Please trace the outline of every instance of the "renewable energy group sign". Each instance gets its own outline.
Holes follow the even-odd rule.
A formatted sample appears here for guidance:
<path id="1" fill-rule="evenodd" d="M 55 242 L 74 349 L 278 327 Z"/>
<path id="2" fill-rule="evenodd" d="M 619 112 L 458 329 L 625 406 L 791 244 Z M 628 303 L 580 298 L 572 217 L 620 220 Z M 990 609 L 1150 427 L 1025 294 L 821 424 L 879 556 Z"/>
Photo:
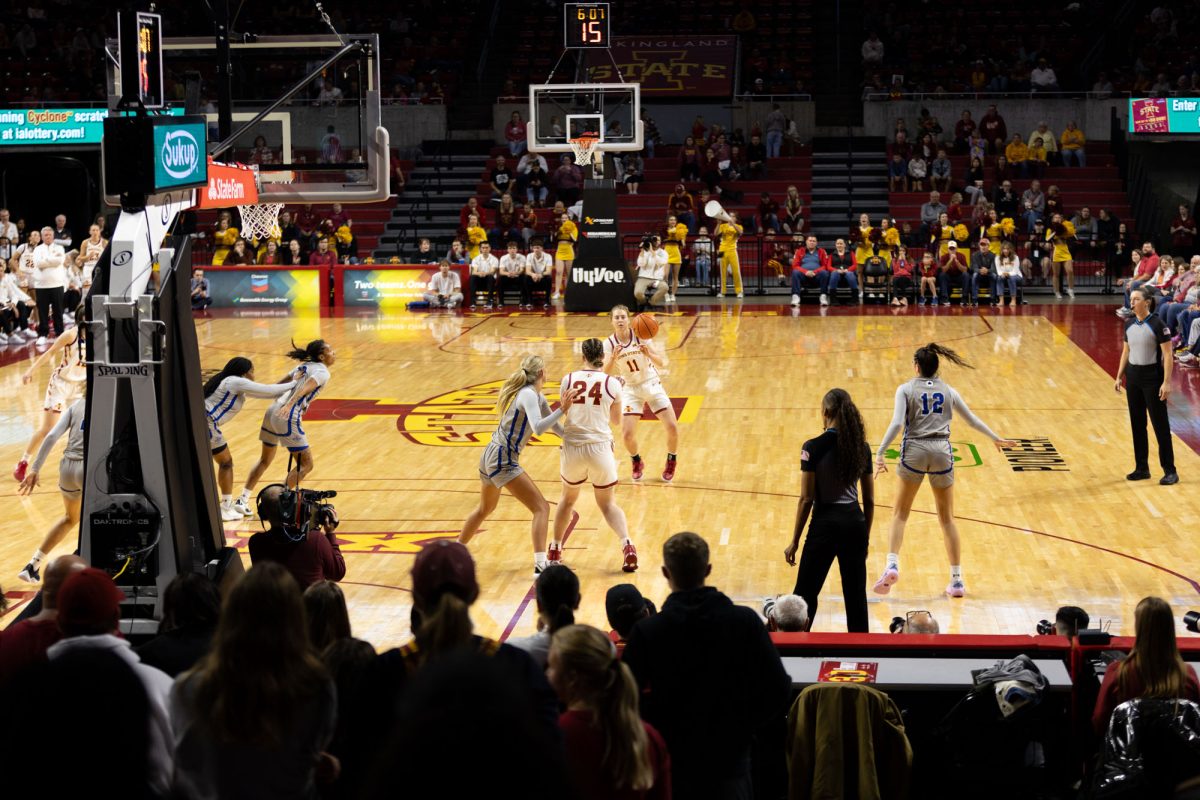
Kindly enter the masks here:
<path id="1" fill-rule="evenodd" d="M 1131 98 L 1129 113 L 1129 132 L 1137 134 L 1200 134 L 1200 98 L 1194 97 L 1170 98 Z"/>

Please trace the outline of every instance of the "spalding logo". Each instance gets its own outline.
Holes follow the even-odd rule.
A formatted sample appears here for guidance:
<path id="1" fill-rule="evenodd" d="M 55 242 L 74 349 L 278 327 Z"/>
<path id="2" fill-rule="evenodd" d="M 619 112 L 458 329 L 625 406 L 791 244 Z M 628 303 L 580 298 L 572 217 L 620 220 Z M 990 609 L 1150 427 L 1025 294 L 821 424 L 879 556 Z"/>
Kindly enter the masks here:
<path id="1" fill-rule="evenodd" d="M 172 177 L 179 179 L 186 178 L 198 169 L 200 149 L 193 135 L 184 129 L 167 133 L 164 139 L 161 151 L 161 158 L 164 170 Z"/>

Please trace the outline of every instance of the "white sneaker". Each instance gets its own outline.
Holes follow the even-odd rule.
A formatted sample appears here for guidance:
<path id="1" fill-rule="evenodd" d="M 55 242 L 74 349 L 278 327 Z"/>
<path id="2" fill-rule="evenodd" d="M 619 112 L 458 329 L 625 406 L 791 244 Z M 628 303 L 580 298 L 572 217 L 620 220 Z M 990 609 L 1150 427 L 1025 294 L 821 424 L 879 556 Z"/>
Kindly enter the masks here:
<path id="1" fill-rule="evenodd" d="M 829 299 L 827 294 L 820 294 L 820 306 L 829 306 Z"/>
<path id="2" fill-rule="evenodd" d="M 41 347 L 46 345 L 47 341 L 46 337 L 42 336 L 38 336 L 35 342 L 35 346 Z"/>
<path id="3" fill-rule="evenodd" d="M 248 504 L 239 497 L 232 503 L 232 508 L 243 516 L 248 518 L 255 516 L 255 512 L 250 508 Z"/>
<path id="4" fill-rule="evenodd" d="M 1057 292 L 1055 294 L 1055 298 L 1059 300 L 1063 299 L 1063 295 L 1061 293 Z"/>
<path id="5" fill-rule="evenodd" d="M 864 295 L 860 291 L 859 299 L 859 303 L 863 305 L 864 299 Z"/>
<path id="6" fill-rule="evenodd" d="M 797 294 L 792 294 L 791 301 L 791 305 L 796 306 L 800 305 L 800 296 Z"/>
<path id="7" fill-rule="evenodd" d="M 23 332 L 23 337 L 27 342 L 35 340 L 37 338 L 37 334 L 35 330 L 31 328 L 26 328 Z"/>
<path id="8" fill-rule="evenodd" d="M 560 294 L 556 292 L 551 295 L 551 299 L 552 301 L 556 301 L 560 299 Z"/>
<path id="9" fill-rule="evenodd" d="M 1068 288 L 1067 290 L 1067 294 L 1070 299 L 1074 299 L 1075 298 L 1075 294 L 1073 290 L 1073 289 Z"/>
<path id="10" fill-rule="evenodd" d="M 1189 363 L 1195 361 L 1197 357 L 1189 351 L 1185 351 L 1181 354 L 1176 356 L 1177 360 L 1182 363 Z"/>
<path id="11" fill-rule="evenodd" d="M 231 505 L 225 505 L 223 502 L 220 507 L 221 519 L 226 522 L 233 522 L 242 521 L 245 516 Z"/>
<path id="12" fill-rule="evenodd" d="M 9 342 L 9 337 L 1 332 L 0 334 L 0 346 L 6 346 Z"/>
<path id="13" fill-rule="evenodd" d="M 744 296 L 743 292 L 739 292 L 735 295 L 738 299 L 742 299 Z"/>

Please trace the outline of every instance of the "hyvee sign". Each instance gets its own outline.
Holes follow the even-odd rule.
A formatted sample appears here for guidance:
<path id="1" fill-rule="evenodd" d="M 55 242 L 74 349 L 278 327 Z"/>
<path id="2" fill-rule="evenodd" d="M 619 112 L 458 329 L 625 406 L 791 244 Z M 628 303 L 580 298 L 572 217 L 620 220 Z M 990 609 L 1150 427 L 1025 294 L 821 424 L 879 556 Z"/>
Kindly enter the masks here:
<path id="1" fill-rule="evenodd" d="M 619 304 L 633 307 L 633 289 L 618 236 L 617 203 L 614 181 L 609 180 L 586 180 L 583 195 L 583 217 L 580 223 L 576 258 L 567 277 L 567 290 L 564 306 L 567 311 L 606 311 Z"/>

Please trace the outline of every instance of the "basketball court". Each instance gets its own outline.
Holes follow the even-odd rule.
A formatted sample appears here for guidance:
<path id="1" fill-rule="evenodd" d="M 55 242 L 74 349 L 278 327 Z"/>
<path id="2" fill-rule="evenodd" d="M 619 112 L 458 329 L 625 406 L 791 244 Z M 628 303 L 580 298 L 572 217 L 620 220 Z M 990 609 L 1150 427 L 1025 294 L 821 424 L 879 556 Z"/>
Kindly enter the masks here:
<path id="1" fill-rule="evenodd" d="M 1180 609 L 1200 605 L 1193 537 L 1200 515 L 1186 501 L 1186 484 L 1200 473 L 1200 456 L 1177 435 L 1175 450 L 1184 489 L 1124 481 L 1132 459 L 1125 402 L 1111 387 L 1121 339 L 1107 306 L 1039 307 L 996 313 L 921 310 L 803 311 L 730 303 L 728 307 L 698 307 L 659 317 L 671 364 L 664 381 L 681 419 L 680 470 L 670 486 L 658 479 L 665 453 L 661 425 L 646 416 L 639 433 L 648 476 L 635 486 L 620 442 L 621 485 L 618 494 L 641 554 L 640 572 L 621 574 L 618 546 L 586 492 L 580 499 L 564 555 L 583 581 L 582 621 L 603 626 L 606 588 L 629 580 L 660 604 L 669 591 L 660 571 L 662 541 L 676 530 L 697 530 L 713 548 L 713 583 L 743 604 L 760 607 L 764 595 L 790 591 L 796 574 L 782 559 L 796 511 L 799 446 L 820 431 L 819 402 L 828 387 L 845 387 L 863 411 L 872 440 L 883 434 L 896 385 L 911 375 L 911 351 L 930 340 L 955 348 L 978 367 L 973 371 L 948 366 L 942 374 L 990 426 L 1003 436 L 1029 440 L 1027 452 L 1003 454 L 962 422 L 955 423 L 956 501 L 968 597 L 945 599 L 946 561 L 930 493 L 919 493 L 903 548 L 903 579 L 885 599 L 870 595 L 871 629 L 882 632 L 892 617 L 911 609 L 931 609 L 946 632 L 1028 633 L 1061 604 L 1078 604 L 1118 628 L 1141 596 L 1160 595 Z M 611 331 L 604 315 L 520 313 L 481 315 L 436 313 L 336 317 L 218 317 L 196 320 L 202 368 L 214 371 L 235 354 L 251 358 L 262 381 L 287 372 L 286 343 L 324 336 L 339 352 L 330 383 L 305 418 L 317 465 L 306 486 L 338 490 L 339 536 L 347 560 L 346 592 L 356 635 L 383 649 L 407 640 L 411 559 L 425 541 L 454 537 L 479 494 L 475 463 L 495 424 L 493 405 L 499 384 L 528 352 L 543 355 L 553 381 L 578 365 L 578 341 Z M 530 633 L 535 625 L 528 512 L 507 494 L 472 545 L 483 591 L 473 616 L 480 633 L 495 637 Z M 0 577 L 16 606 L 33 595 L 14 576 L 62 506 L 53 481 L 53 455 L 43 484 L 31 498 L 18 498 L 12 483 L 0 540 Z M 0 389 L 10 400 L 0 421 L 0 464 L 15 463 L 38 411 L 46 373 L 21 387 L 25 360 L 0 365 Z M 227 431 L 239 483 L 258 452 L 259 401 L 252 401 Z M 522 462 L 552 503 L 559 495 L 557 439 L 549 434 L 527 449 Z M 1200 389 L 1195 372 L 1181 371 L 1172 404 L 1176 432 L 1196 444 L 1193 405 Z M 880 479 L 868 577 L 880 570 L 896 477 L 891 471 Z M 813 630 L 845 630 L 837 571 L 826 584 Z M 248 566 L 244 541 L 259 525 L 252 521 L 225 529 Z M 279 459 L 266 479 L 283 477 Z"/>

